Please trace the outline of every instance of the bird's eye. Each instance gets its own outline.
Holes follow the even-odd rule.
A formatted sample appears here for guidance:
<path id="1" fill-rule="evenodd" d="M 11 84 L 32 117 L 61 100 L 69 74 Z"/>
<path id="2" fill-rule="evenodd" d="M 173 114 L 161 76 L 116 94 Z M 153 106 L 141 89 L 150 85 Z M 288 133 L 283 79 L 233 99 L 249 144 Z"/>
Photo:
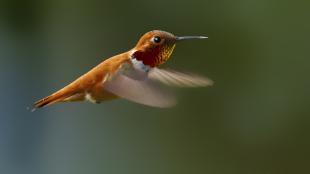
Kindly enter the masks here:
<path id="1" fill-rule="evenodd" d="M 153 39 L 154 42 L 156 43 L 160 43 L 161 39 L 159 36 L 155 36 Z"/>

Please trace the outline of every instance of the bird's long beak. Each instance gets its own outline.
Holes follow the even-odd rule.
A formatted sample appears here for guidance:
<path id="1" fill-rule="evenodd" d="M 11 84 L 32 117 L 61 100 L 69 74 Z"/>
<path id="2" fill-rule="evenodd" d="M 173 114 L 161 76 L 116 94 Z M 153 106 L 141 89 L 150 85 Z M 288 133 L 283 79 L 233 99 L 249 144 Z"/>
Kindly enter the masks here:
<path id="1" fill-rule="evenodd" d="M 180 41 L 192 39 L 206 39 L 209 37 L 203 36 L 180 36 L 175 38 L 177 39 L 175 40 Z"/>

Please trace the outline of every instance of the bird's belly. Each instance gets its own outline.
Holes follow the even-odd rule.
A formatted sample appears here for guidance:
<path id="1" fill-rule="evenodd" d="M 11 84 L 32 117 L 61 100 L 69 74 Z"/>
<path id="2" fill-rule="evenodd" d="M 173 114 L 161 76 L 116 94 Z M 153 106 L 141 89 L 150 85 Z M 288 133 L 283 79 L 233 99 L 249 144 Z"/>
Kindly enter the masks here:
<path id="1" fill-rule="evenodd" d="M 87 100 L 94 103 L 99 103 L 103 101 L 106 101 L 118 98 L 119 97 L 105 90 L 104 89 L 102 85 L 98 86 L 96 86 L 86 93 L 85 98 Z"/>

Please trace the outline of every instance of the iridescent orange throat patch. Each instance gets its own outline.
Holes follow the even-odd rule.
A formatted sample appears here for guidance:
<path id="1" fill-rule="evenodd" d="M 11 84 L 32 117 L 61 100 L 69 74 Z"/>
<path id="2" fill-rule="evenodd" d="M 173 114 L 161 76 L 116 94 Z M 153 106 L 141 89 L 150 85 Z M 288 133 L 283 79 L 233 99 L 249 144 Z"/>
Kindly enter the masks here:
<path id="1" fill-rule="evenodd" d="M 138 60 L 143 62 L 144 65 L 147 65 L 151 67 L 155 67 L 160 65 L 166 62 L 169 58 L 172 53 L 175 46 L 176 45 L 171 45 L 173 46 L 158 46 L 151 49 L 148 49 L 144 51 L 138 51 L 134 52 L 132 56 Z"/>

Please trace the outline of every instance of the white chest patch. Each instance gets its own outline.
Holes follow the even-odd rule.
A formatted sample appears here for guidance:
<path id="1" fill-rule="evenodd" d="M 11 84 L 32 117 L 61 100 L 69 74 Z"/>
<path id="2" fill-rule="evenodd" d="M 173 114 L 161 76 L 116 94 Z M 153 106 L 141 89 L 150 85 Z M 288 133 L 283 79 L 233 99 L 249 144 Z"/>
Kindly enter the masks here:
<path id="1" fill-rule="evenodd" d="M 141 61 L 138 60 L 134 58 L 131 58 L 131 62 L 132 62 L 134 68 L 141 71 L 147 72 L 152 68 L 150 66 L 146 65 Z"/>

